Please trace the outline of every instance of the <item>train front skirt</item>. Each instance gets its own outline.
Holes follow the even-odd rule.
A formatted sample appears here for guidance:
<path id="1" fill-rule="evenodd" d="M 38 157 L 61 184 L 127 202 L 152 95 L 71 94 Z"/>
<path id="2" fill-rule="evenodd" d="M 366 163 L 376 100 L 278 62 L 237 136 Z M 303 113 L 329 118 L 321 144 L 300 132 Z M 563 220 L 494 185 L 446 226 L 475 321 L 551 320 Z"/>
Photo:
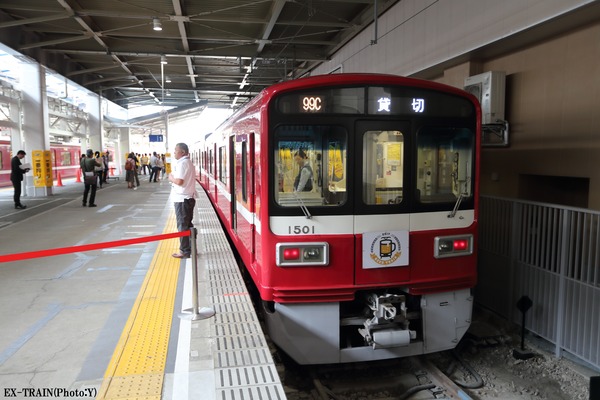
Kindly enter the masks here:
<path id="1" fill-rule="evenodd" d="M 422 328 L 422 334 L 417 338 L 408 328 L 403 332 L 397 328 L 372 331 L 371 341 L 366 340 L 360 345 L 346 341 L 341 333 L 340 303 L 306 303 L 294 304 L 276 303 L 273 311 L 265 314 L 270 337 L 276 344 L 299 364 L 322 364 L 360 362 L 411 356 L 442 351 L 455 348 L 469 327 L 471 322 L 473 299 L 470 289 L 456 291 L 422 295 L 420 301 Z M 355 330 L 365 330 L 364 323 Z"/>

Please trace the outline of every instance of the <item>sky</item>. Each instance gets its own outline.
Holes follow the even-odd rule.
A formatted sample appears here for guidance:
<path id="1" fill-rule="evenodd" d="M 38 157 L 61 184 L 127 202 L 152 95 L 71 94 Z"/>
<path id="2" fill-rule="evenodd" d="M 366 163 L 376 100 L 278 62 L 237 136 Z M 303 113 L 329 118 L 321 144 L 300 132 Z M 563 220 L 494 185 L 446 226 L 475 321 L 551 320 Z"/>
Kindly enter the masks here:
<path id="1" fill-rule="evenodd" d="M 216 109 L 207 108 L 201 113 L 197 119 L 181 121 L 180 123 L 171 123 L 169 127 L 168 150 L 172 152 L 176 143 L 183 142 L 190 146 L 200 138 L 213 131 L 231 115 L 232 111 L 229 109 Z"/>

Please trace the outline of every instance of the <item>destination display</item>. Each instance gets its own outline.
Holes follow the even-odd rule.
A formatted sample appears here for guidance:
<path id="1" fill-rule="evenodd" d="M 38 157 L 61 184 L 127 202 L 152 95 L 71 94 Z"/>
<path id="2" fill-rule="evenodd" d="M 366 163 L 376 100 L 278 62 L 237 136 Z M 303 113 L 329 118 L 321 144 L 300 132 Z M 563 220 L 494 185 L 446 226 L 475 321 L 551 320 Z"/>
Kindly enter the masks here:
<path id="1" fill-rule="evenodd" d="M 381 115 L 407 115 L 467 117 L 472 116 L 475 111 L 474 105 L 464 98 L 447 94 L 409 87 L 354 87 L 352 88 L 332 88 L 283 94 L 277 99 L 276 108 L 280 113 L 287 114 L 358 114 Z"/>

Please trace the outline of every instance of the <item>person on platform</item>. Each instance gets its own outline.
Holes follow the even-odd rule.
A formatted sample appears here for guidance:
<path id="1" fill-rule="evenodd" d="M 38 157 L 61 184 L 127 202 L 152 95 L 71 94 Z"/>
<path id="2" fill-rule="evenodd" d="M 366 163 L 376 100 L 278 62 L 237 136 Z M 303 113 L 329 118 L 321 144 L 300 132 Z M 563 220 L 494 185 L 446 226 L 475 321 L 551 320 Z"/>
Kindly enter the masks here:
<path id="1" fill-rule="evenodd" d="M 96 161 L 99 165 L 95 167 L 95 171 L 96 175 L 97 175 L 99 188 L 103 188 L 104 177 L 103 179 L 104 169 L 104 162 L 102 157 L 101 156 L 99 151 L 95 151 L 95 159 Z"/>
<path id="2" fill-rule="evenodd" d="M 104 165 L 103 182 L 103 183 L 108 184 L 109 161 L 109 152 L 107 149 L 106 151 L 102 156 Z"/>
<path id="3" fill-rule="evenodd" d="M 127 188 L 137 190 L 137 186 L 135 186 L 135 179 L 136 173 L 135 169 L 136 167 L 135 158 L 135 154 L 133 152 L 129 153 L 129 154 L 125 164 L 125 173 L 126 171 L 125 179 L 129 187 Z"/>
<path id="4" fill-rule="evenodd" d="M 83 195 L 82 206 L 84 207 L 88 206 L 88 192 L 89 194 L 89 207 L 98 207 L 95 203 L 95 199 L 97 187 L 97 177 L 95 167 L 100 166 L 100 165 L 94 156 L 94 150 L 88 149 L 86 153 L 86 158 L 82 159 L 81 166 L 81 170 L 83 171 L 84 179 L 84 184 L 85 186 Z"/>
<path id="5" fill-rule="evenodd" d="M 161 154 L 160 156 L 160 160 L 159 165 L 161 165 L 161 180 L 165 178 L 164 177 L 166 172 L 166 158 L 165 154 Z"/>
<path id="6" fill-rule="evenodd" d="M 135 164 L 135 166 L 133 170 L 134 176 L 134 177 L 136 184 L 135 188 L 139 187 L 140 186 L 139 175 L 138 173 L 140 164 L 138 156 L 134 152 L 130 152 L 130 157 L 134 160 Z"/>
<path id="7" fill-rule="evenodd" d="M 163 157 L 160 156 L 162 155 L 158 155 L 157 158 L 157 167 L 155 179 L 158 175 L 158 180 L 163 180 L 164 178 L 164 166 Z"/>
<path id="8" fill-rule="evenodd" d="M 172 185 L 171 195 L 174 203 L 178 231 L 182 232 L 188 230 L 193 227 L 192 222 L 197 195 L 195 185 L 195 173 L 193 165 L 189 157 L 189 149 L 186 143 L 179 143 L 175 146 L 174 157 L 176 161 L 173 167 L 173 171 L 167 176 Z M 179 252 L 171 255 L 176 258 L 189 258 L 191 254 L 191 242 L 189 236 L 184 236 L 180 238 L 180 245 Z"/>
<path id="9" fill-rule="evenodd" d="M 19 150 L 16 155 L 11 160 L 11 173 L 10 177 L 14 190 L 14 198 L 15 209 L 24 209 L 27 207 L 20 202 L 20 197 L 22 189 L 21 183 L 23 180 L 23 175 L 29 171 L 29 168 L 23 169 L 21 168 L 22 164 L 21 161 L 27 153 L 23 150 Z"/>
<path id="10" fill-rule="evenodd" d="M 144 175 L 146 175 L 146 170 L 148 169 L 149 171 L 149 164 L 148 166 L 149 160 L 149 158 L 146 152 L 141 156 L 140 160 L 141 164 L 141 170 Z"/>
<path id="11" fill-rule="evenodd" d="M 149 182 L 157 182 L 159 168 L 158 165 L 158 156 L 156 152 L 153 152 L 151 157 L 150 158 L 149 163 L 150 171 Z"/>

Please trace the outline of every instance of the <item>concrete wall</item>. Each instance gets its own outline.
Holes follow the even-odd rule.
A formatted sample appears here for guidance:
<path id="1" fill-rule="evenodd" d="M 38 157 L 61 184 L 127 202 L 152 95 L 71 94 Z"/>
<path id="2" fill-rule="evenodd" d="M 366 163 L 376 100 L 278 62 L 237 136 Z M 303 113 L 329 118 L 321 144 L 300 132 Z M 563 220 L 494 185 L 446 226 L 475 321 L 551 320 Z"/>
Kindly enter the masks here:
<path id="1" fill-rule="evenodd" d="M 343 72 L 379 72 L 422 77 L 459 87 L 463 86 L 465 77 L 487 71 L 505 71 L 507 76 L 506 91 L 506 118 L 510 124 L 510 146 L 505 148 L 484 148 L 482 156 L 481 194 L 518 198 L 525 195 L 519 188 L 533 176 L 568 177 L 589 179 L 586 207 L 600 210 L 600 33 L 600 8 L 598 2 L 533 0 L 477 1 L 462 0 L 442 1 L 402 0 L 380 19 L 378 45 L 369 45 L 374 31 L 367 29 L 333 57 L 332 61 L 317 68 L 314 73 L 325 73 L 337 66 L 342 66 Z M 557 195 L 562 188 L 558 187 L 535 200 L 550 202 L 581 197 L 581 188 L 571 189 L 574 193 Z M 569 205 L 582 205 L 580 199 Z"/>
<path id="2" fill-rule="evenodd" d="M 402 0 L 378 19 L 378 36 L 376 45 L 371 45 L 374 35 L 374 27 L 366 28 L 332 57 L 330 61 L 321 65 L 314 70 L 315 74 L 327 73 L 342 64 L 344 72 L 382 72 L 403 75 L 412 75 L 429 68 L 466 55 L 471 52 L 533 28 L 550 20 L 577 10 L 595 1 L 589 0 Z"/>
<path id="3" fill-rule="evenodd" d="M 510 149 L 485 149 L 482 158 L 483 163 L 482 190 L 490 194 L 517 197 L 517 182 L 519 174 L 583 177 L 590 178 L 589 208 L 600 209 L 600 100 L 600 22 L 590 26 L 586 26 L 534 46 L 485 62 L 482 68 L 486 70 L 503 70 L 507 72 L 506 117 L 511 123 Z M 489 177 L 492 172 L 499 172 L 499 181 L 492 181 Z"/>

